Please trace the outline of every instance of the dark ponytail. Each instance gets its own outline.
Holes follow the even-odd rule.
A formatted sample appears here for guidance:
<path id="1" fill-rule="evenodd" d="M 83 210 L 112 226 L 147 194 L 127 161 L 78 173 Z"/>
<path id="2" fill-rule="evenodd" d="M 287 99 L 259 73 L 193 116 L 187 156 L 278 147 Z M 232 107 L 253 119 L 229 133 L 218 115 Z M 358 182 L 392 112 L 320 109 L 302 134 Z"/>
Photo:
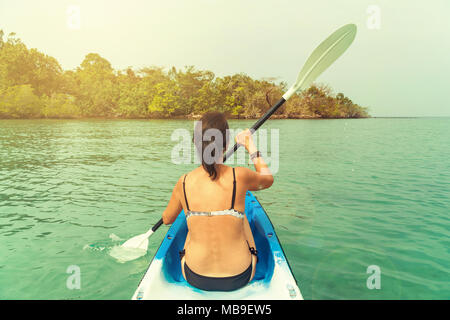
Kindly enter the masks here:
<path id="1" fill-rule="evenodd" d="M 198 152 L 199 157 L 202 163 L 202 167 L 207 171 L 212 180 L 216 180 L 217 176 L 216 164 L 222 162 L 223 153 L 218 151 L 223 151 L 227 147 L 229 138 L 228 133 L 229 126 L 224 114 L 219 112 L 211 112 L 203 115 L 199 122 L 196 125 L 194 132 L 194 136 L 193 140 Z"/>

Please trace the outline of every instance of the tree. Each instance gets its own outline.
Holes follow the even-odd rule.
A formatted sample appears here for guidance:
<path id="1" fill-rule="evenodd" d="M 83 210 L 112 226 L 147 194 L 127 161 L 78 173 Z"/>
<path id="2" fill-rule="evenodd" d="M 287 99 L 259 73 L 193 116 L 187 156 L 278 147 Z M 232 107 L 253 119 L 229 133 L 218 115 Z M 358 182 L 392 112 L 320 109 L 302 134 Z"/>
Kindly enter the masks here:
<path id="1" fill-rule="evenodd" d="M 78 95 L 79 104 L 82 108 L 83 115 L 88 116 L 101 117 L 111 115 L 113 115 L 117 105 L 117 101 L 119 98 L 119 91 L 116 85 L 114 71 L 110 63 L 99 55 L 94 53 L 91 53 L 86 56 L 81 65 L 76 71 L 76 78 L 79 85 L 79 97 Z"/>
<path id="2" fill-rule="evenodd" d="M 9 87 L 1 92 L 0 93 L 0 118 L 36 118 L 40 116 L 40 110 L 41 102 L 38 96 L 35 95 L 31 86 L 32 85 L 18 85 Z"/>
<path id="3" fill-rule="evenodd" d="M 179 86 L 172 81 L 168 80 L 157 84 L 155 87 L 156 91 L 156 94 L 148 107 L 148 110 L 151 116 L 156 117 L 168 118 L 172 116 L 181 115 L 182 106 L 180 97 L 179 92 Z"/>
<path id="4" fill-rule="evenodd" d="M 48 96 L 58 91 L 61 81 L 62 69 L 58 62 L 54 58 L 44 54 L 35 49 L 30 50 L 22 43 L 20 39 L 16 38 L 14 33 L 10 33 L 6 42 L 3 42 L 3 30 L 0 34 L 1 39 L 0 44 L 0 73 L 3 79 L 2 84 L 6 83 L 10 86 L 30 84 L 35 89 L 34 92 L 38 97 L 44 94 Z"/>
<path id="5" fill-rule="evenodd" d="M 42 110 L 42 115 L 46 118 L 76 118 L 81 116 L 81 110 L 75 103 L 75 98 L 71 95 L 60 93 L 51 95 L 53 96 L 47 98 L 43 101 L 44 106 Z"/>
<path id="6" fill-rule="evenodd" d="M 180 97 L 181 108 L 180 112 L 183 114 L 189 114 L 199 109 L 198 105 L 205 107 L 205 99 L 209 100 L 205 94 L 208 93 L 208 89 L 211 89 L 210 85 L 216 75 L 210 71 L 203 71 L 195 70 L 194 66 L 186 66 L 184 71 L 177 71 L 174 67 L 169 74 L 174 82 L 176 82 L 178 87 L 178 93 Z M 204 90 L 201 93 L 200 90 Z"/>
<path id="7" fill-rule="evenodd" d="M 4 32 L 1 28 L 0 30 L 0 49 L 3 47 L 4 43 L 3 39 L 4 33 Z"/>

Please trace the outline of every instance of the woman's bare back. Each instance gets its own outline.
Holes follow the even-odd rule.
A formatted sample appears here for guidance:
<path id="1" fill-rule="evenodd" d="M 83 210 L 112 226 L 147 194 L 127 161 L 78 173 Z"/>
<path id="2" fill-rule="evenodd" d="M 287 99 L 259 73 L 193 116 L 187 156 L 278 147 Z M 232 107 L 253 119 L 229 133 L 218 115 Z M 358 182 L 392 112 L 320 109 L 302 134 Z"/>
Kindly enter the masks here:
<path id="1" fill-rule="evenodd" d="M 237 218 L 231 215 L 211 216 L 194 216 L 188 217 L 188 233 L 185 245 L 185 260 L 191 270 L 202 275 L 214 277 L 220 277 L 233 276 L 246 270 L 252 261 L 252 256 L 249 250 L 247 241 L 254 243 L 253 238 L 250 231 L 251 239 L 248 239 L 248 232 L 244 232 L 246 219 Z M 218 177 L 213 181 L 201 166 L 187 174 L 185 182 L 185 189 L 190 211 L 201 211 L 206 212 L 226 210 L 231 208 L 233 191 L 233 168 L 223 165 L 217 165 Z M 239 180 L 239 170 L 235 170 L 236 174 L 236 193 L 234 209 L 241 212 L 245 212 L 245 202 L 246 186 Z M 183 211 L 187 212 L 186 201 L 182 201 Z M 184 191 L 179 197 L 184 200 Z"/>

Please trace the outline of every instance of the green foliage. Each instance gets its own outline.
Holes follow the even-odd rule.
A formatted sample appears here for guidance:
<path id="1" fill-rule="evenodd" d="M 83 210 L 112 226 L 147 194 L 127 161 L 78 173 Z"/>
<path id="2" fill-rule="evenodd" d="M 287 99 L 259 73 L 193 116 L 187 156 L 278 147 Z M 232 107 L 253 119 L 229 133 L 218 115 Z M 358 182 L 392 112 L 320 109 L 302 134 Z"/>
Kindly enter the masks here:
<path id="1" fill-rule="evenodd" d="M 108 61 L 97 54 L 89 53 L 85 58 L 75 73 L 75 78 L 78 85 L 77 95 L 78 105 L 83 108 L 82 112 L 84 116 L 92 116 L 105 117 L 113 114 L 117 105 L 117 101 L 119 98 L 119 89 L 116 83 L 116 76 L 113 69 Z"/>
<path id="2" fill-rule="evenodd" d="M 1 41 L 0 52 L 0 73 L 3 80 L 10 86 L 28 84 L 34 88 L 36 95 L 40 96 L 43 94 L 50 95 L 58 91 L 62 76 L 62 69 L 59 64 L 54 58 L 41 53 L 35 49 L 28 49 L 19 39 L 15 38 L 15 34 L 9 34 L 6 42 Z"/>
<path id="3" fill-rule="evenodd" d="M 304 99 L 309 107 L 310 111 L 315 115 L 322 118 L 357 118 L 368 117 L 367 109 L 354 104 L 351 100 L 340 93 L 334 96 L 330 88 L 324 85 L 320 86 L 313 85 L 302 94 Z"/>
<path id="4" fill-rule="evenodd" d="M 168 118 L 175 115 L 182 114 L 182 100 L 180 96 L 180 86 L 172 81 L 165 81 L 155 85 L 156 92 L 148 108 L 150 115 L 156 117 Z"/>
<path id="5" fill-rule="evenodd" d="M 53 95 L 44 102 L 44 106 L 41 113 L 45 118 L 76 118 L 81 116 L 81 110 L 75 103 L 75 99 L 72 95 L 58 93 Z"/>
<path id="6" fill-rule="evenodd" d="M 38 96 L 34 95 L 33 88 L 29 85 L 15 85 L 17 86 L 12 86 L 5 89 L 0 92 L 0 118 L 36 118 L 40 116 L 40 111 L 41 101 Z"/>
<path id="7" fill-rule="evenodd" d="M 128 118 L 163 118 L 196 116 L 209 111 L 220 111 L 236 118 L 258 118 L 274 103 L 278 100 L 287 89 L 285 83 L 276 84 L 275 79 L 255 80 L 244 74 L 236 74 L 217 78 L 212 71 L 198 70 L 192 65 L 179 70 L 173 67 L 166 72 L 162 67 L 146 67 L 136 71 L 130 67 L 124 70 L 116 71 L 106 59 L 95 53 L 89 53 L 77 69 L 64 71 L 55 59 L 34 49 L 29 49 L 12 32 L 4 40 L 4 33 L 0 29 L 0 118 L 68 118 L 91 117 Z M 341 93 L 334 95 L 328 86 L 314 86 L 298 95 L 293 95 L 287 103 L 277 111 L 276 116 L 295 118 L 353 118 L 368 117 L 367 109 L 355 104 Z"/>

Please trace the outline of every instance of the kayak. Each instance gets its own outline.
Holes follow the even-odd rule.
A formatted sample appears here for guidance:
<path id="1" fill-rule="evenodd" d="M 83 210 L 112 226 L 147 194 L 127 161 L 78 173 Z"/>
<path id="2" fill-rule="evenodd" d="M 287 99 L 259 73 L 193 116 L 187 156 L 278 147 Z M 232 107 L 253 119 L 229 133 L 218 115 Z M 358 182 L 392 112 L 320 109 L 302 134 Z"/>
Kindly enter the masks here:
<path id="1" fill-rule="evenodd" d="M 189 300 L 204 299 L 227 300 L 239 300 L 243 299 L 256 300 L 303 300 L 301 293 L 283 250 L 270 220 L 263 208 L 256 198 L 251 192 L 247 192 L 245 203 L 245 212 L 250 224 L 259 258 L 256 268 L 255 275 L 251 282 L 244 287 L 234 291 L 225 292 L 219 291 L 203 291 L 190 285 L 182 276 L 179 251 L 183 249 L 187 233 L 187 224 L 183 210 L 179 215 L 168 231 L 131 299 L 134 300 Z"/>

